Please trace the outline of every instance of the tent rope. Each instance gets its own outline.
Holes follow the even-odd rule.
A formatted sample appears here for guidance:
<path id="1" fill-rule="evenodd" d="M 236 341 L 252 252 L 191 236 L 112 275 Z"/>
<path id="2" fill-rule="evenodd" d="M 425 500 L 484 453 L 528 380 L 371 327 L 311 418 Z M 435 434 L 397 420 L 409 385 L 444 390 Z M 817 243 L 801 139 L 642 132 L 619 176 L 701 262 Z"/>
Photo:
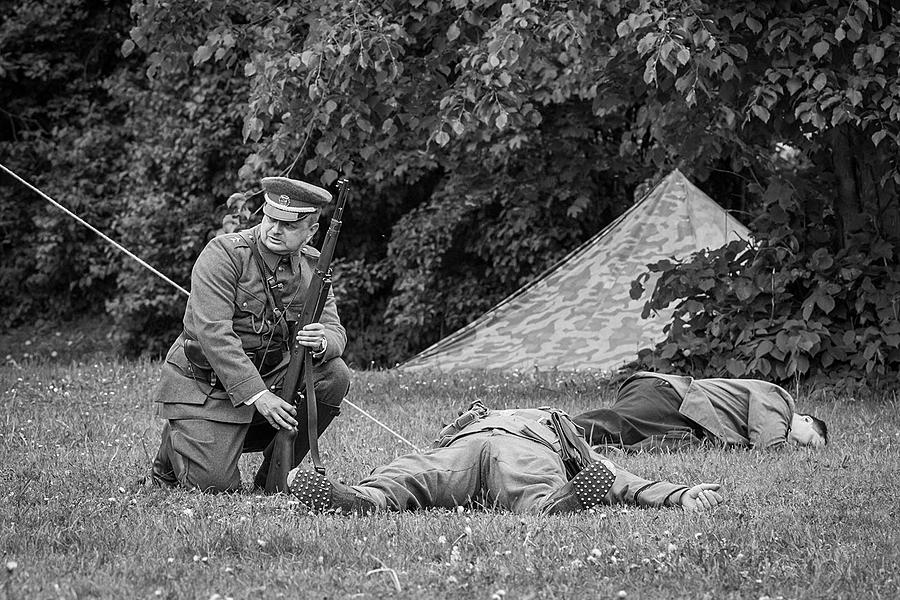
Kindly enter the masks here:
<path id="1" fill-rule="evenodd" d="M 36 187 L 22 178 L 0 162 L 0 168 L 21 183 L 61 210 L 66 214 L 116 248 L 165 281 L 186 296 L 189 296 L 189 292 L 185 289 L 136 255 L 70 210 L 65 207 Z"/>

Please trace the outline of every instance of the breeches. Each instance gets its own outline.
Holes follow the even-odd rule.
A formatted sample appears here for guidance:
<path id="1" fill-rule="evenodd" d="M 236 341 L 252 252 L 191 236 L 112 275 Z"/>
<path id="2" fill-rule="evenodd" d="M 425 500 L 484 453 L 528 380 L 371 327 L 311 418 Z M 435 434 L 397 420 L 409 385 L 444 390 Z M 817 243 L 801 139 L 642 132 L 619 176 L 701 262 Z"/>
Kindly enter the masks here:
<path id="1" fill-rule="evenodd" d="M 169 420 L 163 428 L 161 446 L 153 466 L 154 472 L 159 475 L 166 473 L 182 485 L 210 492 L 237 491 L 241 486 L 239 460 L 242 453 L 263 451 L 278 432 L 258 412 L 254 412 L 253 420 L 249 423 L 227 423 L 198 418 Z M 320 419 L 329 422 L 339 413 L 341 403 L 349 388 L 350 371 L 341 359 L 336 358 L 317 366 L 315 370 L 315 388 Z M 308 449 L 305 427 L 296 436 L 295 459 L 299 461 Z M 297 421 L 305 420 L 305 405 L 298 408 Z"/>
<path id="2" fill-rule="evenodd" d="M 675 390 L 662 379 L 648 377 L 634 380 L 628 383 L 619 390 L 616 399 L 611 407 L 584 412 L 572 419 L 585 430 L 585 437 L 591 445 L 604 444 L 615 444 L 625 446 L 630 446 L 651 438 L 659 438 L 680 430 L 686 435 L 694 434 L 702 437 L 702 430 L 679 412 L 682 400 Z"/>
<path id="3" fill-rule="evenodd" d="M 567 482 L 564 465 L 556 452 L 538 443 L 497 430 L 489 430 L 458 438 L 448 446 L 399 457 L 389 464 L 377 468 L 354 488 L 359 494 L 373 501 L 377 506 L 393 510 L 411 510 L 433 507 L 453 508 L 457 506 L 474 505 L 506 509 L 516 512 L 539 511 L 548 497 Z"/>

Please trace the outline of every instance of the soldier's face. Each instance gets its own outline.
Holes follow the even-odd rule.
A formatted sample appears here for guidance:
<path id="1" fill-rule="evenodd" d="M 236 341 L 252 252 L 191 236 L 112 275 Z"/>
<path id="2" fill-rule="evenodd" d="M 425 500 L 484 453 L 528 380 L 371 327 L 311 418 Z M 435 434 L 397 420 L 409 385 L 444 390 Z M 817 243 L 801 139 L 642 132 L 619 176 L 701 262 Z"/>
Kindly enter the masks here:
<path id="1" fill-rule="evenodd" d="M 791 428 L 788 435 L 788 441 L 800 446 L 810 446 L 815 448 L 819 448 L 825 446 L 825 440 L 814 427 L 812 418 L 808 415 L 804 415 L 794 414 L 792 419 Z"/>
<path id="2" fill-rule="evenodd" d="M 277 254 L 291 254 L 296 252 L 309 241 L 318 229 L 317 213 L 313 213 L 300 221 L 279 221 L 264 214 L 260 228 L 260 239 L 269 250 Z"/>

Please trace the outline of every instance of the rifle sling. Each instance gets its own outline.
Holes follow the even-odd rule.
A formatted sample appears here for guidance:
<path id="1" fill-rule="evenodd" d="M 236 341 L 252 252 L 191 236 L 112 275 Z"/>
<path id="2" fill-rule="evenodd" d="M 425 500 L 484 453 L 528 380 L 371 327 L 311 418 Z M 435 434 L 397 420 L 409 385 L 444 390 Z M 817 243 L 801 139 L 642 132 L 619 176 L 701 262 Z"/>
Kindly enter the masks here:
<path id="1" fill-rule="evenodd" d="M 307 434 L 309 442 L 309 452 L 315 470 L 319 473 L 324 474 L 325 470 L 320 457 L 318 443 L 317 404 L 314 386 L 314 382 L 311 351 L 307 348 L 304 348 L 304 375 L 306 391 L 307 425 Z"/>

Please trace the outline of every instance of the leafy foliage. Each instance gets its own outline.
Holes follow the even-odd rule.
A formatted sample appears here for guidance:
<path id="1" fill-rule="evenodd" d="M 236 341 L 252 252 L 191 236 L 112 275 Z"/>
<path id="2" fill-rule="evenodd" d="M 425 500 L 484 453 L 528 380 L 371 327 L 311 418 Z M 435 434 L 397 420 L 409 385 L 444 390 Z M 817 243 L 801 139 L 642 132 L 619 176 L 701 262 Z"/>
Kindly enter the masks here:
<path id="1" fill-rule="evenodd" d="M 237 69 L 250 85 L 241 134 L 255 148 L 239 171 L 246 186 L 288 162 L 288 172 L 330 186 L 341 172 L 351 177 L 355 184 L 338 254 L 346 258 L 335 283 L 348 327 L 370 347 L 363 363 L 391 364 L 466 323 L 600 228 L 627 206 L 616 203 L 652 170 L 616 160 L 625 121 L 619 113 L 598 121 L 594 109 L 606 42 L 600 34 L 613 32 L 612 24 L 592 6 L 546 7 L 524 2 L 481 1 L 376 3 L 321 2 L 312 7 L 220 2 L 192 3 L 134 3 L 138 24 L 131 37 L 148 55 L 152 76 L 180 78 L 198 68 Z M 227 216 L 228 227 L 241 226 L 243 218 Z M 351 272 L 363 282 L 342 282 Z"/>
<path id="2" fill-rule="evenodd" d="M 111 99 L 103 85 L 104 77 L 117 67 L 111 53 L 118 45 L 117 34 L 127 23 L 127 5 L 75 0 L 56 0 L 10 4 L 0 25 L 0 148 L 5 164 L 62 201 L 69 208 L 102 229 L 107 229 L 118 209 L 123 174 L 127 169 L 119 127 L 125 107 Z M 5 175 L 0 180 L 0 227 L 2 231 L 0 275 L 0 300 L 6 308 L 0 318 L 0 326 L 7 326 L 27 320 L 54 319 L 102 310 L 102 298 L 113 292 L 114 274 L 108 263 L 110 252 L 100 239 Z"/>
<path id="3" fill-rule="evenodd" d="M 348 356 L 355 365 L 391 365 L 466 323 L 551 264 L 626 209 L 645 181 L 676 166 L 715 189 L 717 201 L 755 216 L 762 211 L 784 211 L 783 221 L 757 221 L 758 248 L 787 249 L 785 293 L 802 304 L 821 285 L 840 307 L 843 295 L 825 285 L 844 285 L 840 269 L 820 273 L 806 265 L 819 247 L 844 268 L 864 271 L 876 287 L 892 280 L 889 270 L 875 273 L 886 248 L 900 241 L 897 162 L 900 125 L 897 11 L 889 3 L 858 0 L 718 2 L 652 0 L 535 2 L 528 0 L 435 0 L 280 3 L 263 0 L 135 0 L 130 4 L 89 0 L 21 4 L 0 27 L 0 103 L 11 116 L 0 128 L 0 147 L 38 184 L 182 285 L 187 283 L 192 262 L 210 235 L 250 223 L 260 176 L 283 173 L 331 186 L 342 173 L 354 181 L 335 268 L 342 317 L 353 334 Z M 131 352 L 159 352 L 178 328 L 184 299 L 160 281 L 18 187 L 0 199 L 4 214 L 2 293 L 24 286 L 26 301 L 7 299 L 6 325 L 49 311 L 62 314 L 103 307 L 115 316 L 117 336 Z M 817 303 L 804 326 L 820 337 L 848 329 L 835 308 L 821 319 Z M 741 277 L 761 278 L 762 260 L 733 248 Z M 874 374 L 892 364 L 889 339 L 865 359 Z M 672 285 L 684 271 L 683 294 L 694 293 L 684 264 L 662 278 Z M 782 227 L 812 228 L 818 238 L 799 231 L 791 242 Z M 736 285 L 723 274 L 706 293 Z M 863 290 L 867 299 L 856 318 L 881 301 Z M 791 373 L 816 372 L 818 353 L 805 371 L 798 362 Z"/>
<path id="4" fill-rule="evenodd" d="M 639 1 L 624 3 L 632 10 L 616 29 L 625 44 L 636 43 L 636 52 L 644 62 L 643 80 L 656 98 L 681 98 L 685 104 L 708 111 L 720 135 L 733 135 L 744 150 L 736 158 L 755 171 L 757 180 L 766 181 L 783 169 L 776 158 L 775 146 L 797 153 L 796 163 L 818 166 L 819 170 L 805 169 L 805 177 L 833 186 L 834 195 L 815 189 L 800 201 L 835 215 L 837 243 L 865 225 L 865 218 L 878 220 L 878 228 L 890 239 L 900 238 L 900 214 L 897 203 L 897 187 L 900 183 L 900 95 L 900 54 L 893 51 L 900 42 L 900 16 L 891 3 L 859 0 L 829 0 L 825 2 L 661 2 Z M 680 103 L 668 102 L 664 111 L 669 111 Z"/>
<path id="5" fill-rule="evenodd" d="M 708 108 L 721 132 L 730 131 L 746 150 L 739 158 L 756 178 L 749 187 L 765 204 L 755 227 L 758 243 L 744 248 L 735 245 L 677 264 L 667 261 L 650 267 L 662 275 L 646 309 L 656 311 L 675 302 L 675 313 L 666 341 L 641 356 L 643 365 L 699 371 L 708 374 L 752 375 L 781 380 L 811 374 L 887 375 L 896 372 L 900 357 L 897 314 L 897 249 L 900 239 L 898 143 L 900 139 L 900 108 L 895 91 L 900 90 L 900 58 L 892 50 L 900 41 L 897 10 L 886 2 L 830 0 L 826 2 L 753 2 L 747 3 L 627 2 L 633 11 L 617 28 L 624 40 L 637 40 L 637 53 L 646 60 L 643 81 L 661 95 L 673 90 L 687 105 Z M 650 276 L 645 273 L 633 291 L 636 296 Z"/>
<path id="6" fill-rule="evenodd" d="M 813 375 L 826 378 L 875 376 L 879 378 L 892 377 L 900 366 L 900 254 L 896 245 L 881 238 L 860 234 L 852 238 L 849 245 L 835 252 L 812 243 L 822 230 L 811 231 L 808 239 L 802 239 L 804 228 L 790 217 L 796 216 L 796 205 L 784 209 L 784 201 L 771 210 L 774 234 L 756 244 L 735 241 L 720 249 L 702 252 L 686 262 L 662 261 L 650 266 L 650 272 L 660 274 L 659 282 L 645 308 L 645 313 L 662 310 L 674 303 L 673 321 L 667 327 L 667 339 L 653 351 L 642 351 L 641 366 L 663 371 L 697 372 L 709 376 L 754 377 L 778 381 Z M 641 291 L 637 285 L 633 297 Z"/>

